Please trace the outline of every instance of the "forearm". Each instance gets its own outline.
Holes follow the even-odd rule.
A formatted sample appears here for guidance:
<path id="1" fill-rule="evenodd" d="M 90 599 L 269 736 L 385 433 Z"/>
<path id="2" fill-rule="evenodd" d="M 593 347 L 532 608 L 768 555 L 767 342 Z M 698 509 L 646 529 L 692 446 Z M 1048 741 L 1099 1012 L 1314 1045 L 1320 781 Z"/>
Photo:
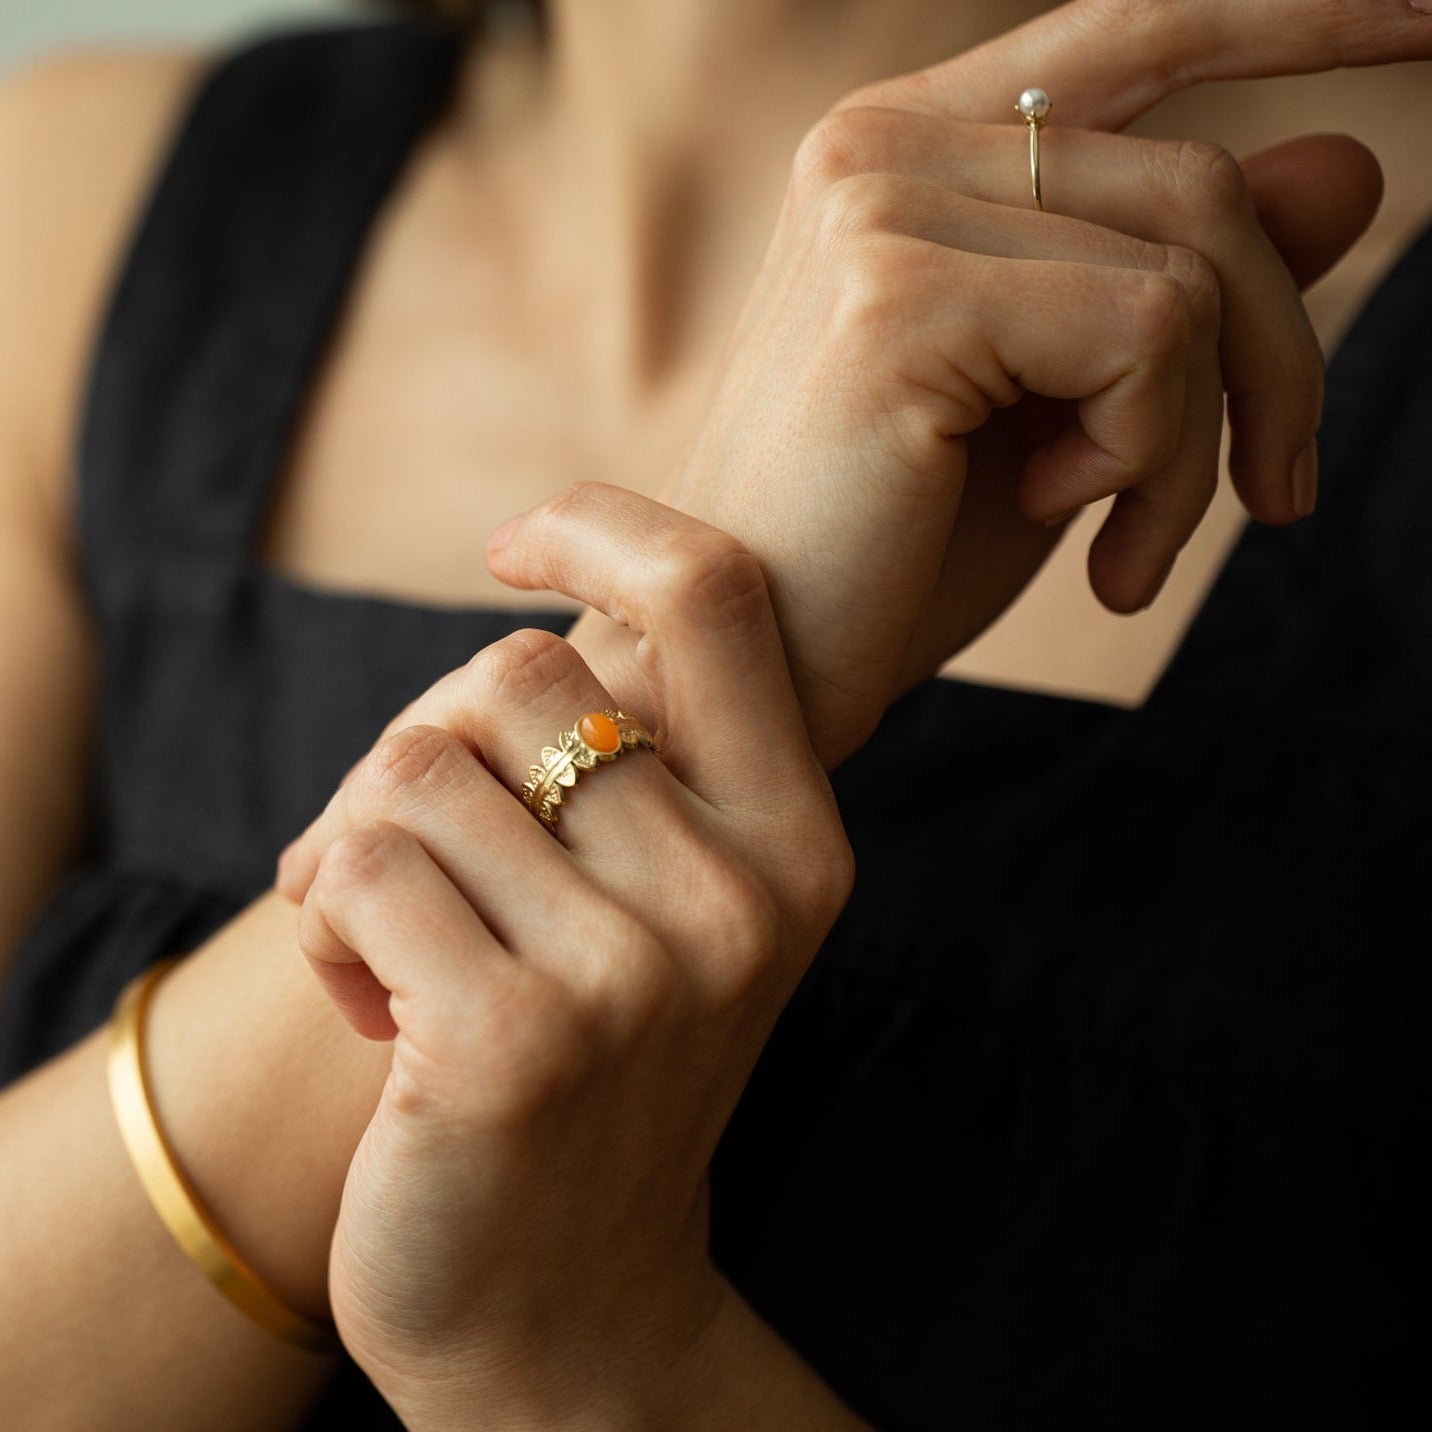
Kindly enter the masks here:
<path id="1" fill-rule="evenodd" d="M 49 534 L 36 523 L 25 526 L 7 510 L 0 497 L 0 1005 L 4 1002 L 3 984 L 14 950 L 82 845 L 86 814 L 90 716 L 94 704 L 91 638 Z"/>
<path id="2" fill-rule="evenodd" d="M 0 1095 L 0 1406 L 16 1409 L 0 1421 L 31 1427 L 116 1429 L 153 1427 L 274 1428 L 295 1424 L 331 1374 L 333 1362 L 289 1347 L 235 1311 L 184 1256 L 150 1207 L 118 1137 L 105 1079 L 108 1030 L 104 1029 Z M 272 895 L 257 902 L 169 976 L 155 995 L 145 1041 L 157 1117 L 210 1212 L 243 1256 L 284 1300 L 311 1317 L 324 1315 L 329 1241 L 348 1164 L 379 1096 L 391 1051 L 355 1036 L 323 997 L 296 948 L 296 910 Z"/>

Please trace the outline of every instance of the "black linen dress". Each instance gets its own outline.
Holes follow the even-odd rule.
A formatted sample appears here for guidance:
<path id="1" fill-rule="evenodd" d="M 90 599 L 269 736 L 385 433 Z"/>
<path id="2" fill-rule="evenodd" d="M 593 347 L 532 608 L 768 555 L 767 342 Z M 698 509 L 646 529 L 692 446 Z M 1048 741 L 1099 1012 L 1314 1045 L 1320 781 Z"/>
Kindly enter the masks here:
<path id="1" fill-rule="evenodd" d="M 1405 1400 L 1427 1351 L 1427 1189 L 1420 1158 L 1428 1129 L 1426 876 L 1432 641 L 1432 229 L 1407 251 L 1341 345 L 1330 370 L 1319 512 L 1287 530 L 1249 524 L 1147 705 L 1140 710 L 960 681 L 930 681 L 903 700 L 835 782 L 860 865 L 856 894 L 784 1017 L 722 1144 L 714 1172 L 714 1249 L 731 1278 L 841 1395 L 881 1427 L 1365 1428 L 1424 1424 L 1421 1403 Z M 521 625 L 566 627 L 554 614 L 448 609 L 313 590 L 261 567 L 255 536 L 276 470 L 374 216 L 451 83 L 456 45 L 404 23 L 282 36 L 233 53 L 200 85 L 135 237 L 97 347 L 85 411 L 77 503 L 88 591 L 103 640 L 104 686 L 92 847 L 19 950 L 0 1022 L 0 1079 L 10 1080 L 97 1026 L 125 981 L 158 957 L 192 949 L 270 884 L 274 859 L 399 707 L 476 650 Z M 350 1364 L 312 1425 L 387 1426 L 391 1414 Z"/>

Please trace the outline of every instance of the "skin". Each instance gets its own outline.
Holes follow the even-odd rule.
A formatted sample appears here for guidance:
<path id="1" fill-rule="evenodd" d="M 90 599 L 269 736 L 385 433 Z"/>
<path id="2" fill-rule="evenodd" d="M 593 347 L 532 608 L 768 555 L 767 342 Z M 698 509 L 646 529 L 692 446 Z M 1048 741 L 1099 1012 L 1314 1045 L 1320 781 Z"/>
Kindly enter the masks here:
<path id="1" fill-rule="evenodd" d="M 874 72 L 899 73 L 1025 16 L 1031 7 L 944 6 L 904 21 L 905 6 L 881 8 L 881 24 L 856 29 L 864 58 L 817 67 L 796 6 L 788 18 L 812 85 L 752 74 L 735 109 L 707 99 L 698 58 L 669 89 L 645 90 L 632 27 L 677 25 L 621 6 L 602 17 L 618 31 L 610 46 L 576 14 L 571 64 L 593 43 L 592 71 L 611 83 L 553 81 L 557 97 L 546 103 L 541 67 L 516 43 L 478 68 L 492 142 L 454 152 L 436 139 L 412 173 L 404 214 L 395 213 L 370 251 L 370 283 L 356 292 L 342 345 L 315 394 L 287 483 L 279 487 L 265 544 L 269 562 L 296 577 L 341 589 L 371 588 L 447 602 L 513 602 L 462 541 L 435 553 L 428 529 L 481 533 L 551 490 L 553 472 L 659 493 L 709 403 L 719 353 L 775 223 L 793 154 L 807 125 L 845 88 Z M 1135 123 L 1139 134 L 1209 138 L 1243 154 L 1299 132 L 1350 126 L 1376 153 L 1388 176 L 1388 198 L 1366 239 L 1312 294 L 1312 317 L 1325 349 L 1428 210 L 1416 119 L 1432 106 L 1422 65 L 1234 84 L 1175 96 Z M 951 673 L 1138 704 L 1162 667 L 1246 516 L 1226 482 L 1157 604 L 1134 617 L 1109 612 L 1089 590 L 1086 555 L 1098 522 L 1082 516 L 999 625 L 946 667 Z M 459 351 L 467 398 L 451 429 L 418 433 L 400 417 L 449 378 Z M 395 276 L 424 264 L 436 274 L 430 294 L 474 293 L 470 314 L 430 313 L 417 333 L 410 317 L 416 295 Z M 563 401 L 539 436 L 514 416 L 512 394 L 539 385 Z M 677 202 L 697 204 L 720 225 L 702 248 L 660 220 Z M 396 493 L 383 477 L 400 454 L 413 470 L 433 474 L 419 506 Z M 452 451 L 491 453 L 491 470 L 477 486 L 453 472 Z M 737 45 L 732 36 L 697 34 L 666 41 L 691 57 Z M 738 126 L 738 142 L 691 132 L 711 104 Z M 678 116 L 655 135 L 639 127 L 660 96 Z M 473 274 L 509 275 L 520 259 L 531 285 L 474 281 Z M 689 201 L 671 176 L 696 172 L 702 187 Z M 396 391 L 388 356 L 398 352 L 407 378 Z M 759 67 L 761 56 L 741 46 L 732 62 Z M 602 272 L 602 284 L 571 282 L 573 272 Z M 462 248 L 433 241 L 460 226 Z M 560 215 L 584 213 L 580 235 Z"/>
<path id="2" fill-rule="evenodd" d="M 721 140 L 696 122 L 714 101 L 693 80 L 712 37 L 695 21 L 664 36 L 679 85 L 639 70 L 604 88 L 601 65 L 659 49 L 652 43 L 582 51 L 576 29 L 552 108 L 535 111 L 522 60 L 504 72 L 511 106 L 497 115 L 463 114 L 425 149 L 379 232 L 275 504 L 267 552 L 298 575 L 342 585 L 466 601 L 512 601 L 485 588 L 472 548 L 435 544 L 434 533 L 482 532 L 550 490 L 551 473 L 621 474 L 625 486 L 658 490 L 703 409 L 719 350 L 775 217 L 791 154 L 805 126 L 850 84 L 930 62 L 1010 23 L 1008 9 L 959 11 L 972 30 L 943 36 L 916 6 L 890 28 L 890 64 L 874 64 L 854 8 L 829 67 L 811 62 L 811 92 L 752 82 L 750 145 Z M 12 86 L 0 115 L 0 183 L 27 221 L 5 226 L 4 341 L 25 363 L 5 361 L 3 484 L 9 549 L 0 619 L 8 633 L 0 686 L 27 694 L 0 713 L 7 917 L 17 932 L 44 899 L 77 837 L 80 791 L 57 799 L 54 773 L 77 770 L 92 668 L 64 513 L 69 431 L 86 347 L 116 250 L 193 61 L 75 61 Z M 202 1285 L 153 1222 L 113 1135 L 99 1070 L 101 1047 L 94 1039 L 0 1098 L 0 1207 L 7 1225 L 42 1232 L 4 1245 L 6 1296 L 25 1302 L 0 1317 L 25 1331 L 4 1353 L 9 1393 L 64 1425 L 185 1426 L 184 1409 L 204 1408 L 207 1425 L 272 1426 L 294 1420 L 327 1371 L 252 1332 Z M 386 1075 L 387 1049 L 354 1040 L 296 959 L 296 914 L 273 897 L 260 901 L 174 976 L 156 1006 L 151 1049 L 161 1117 L 220 1222 L 292 1303 L 320 1314 L 326 1301 L 326 1249 L 343 1177 Z M 537 246 L 531 276 L 501 313 L 453 311 L 436 282 L 425 298 L 414 275 L 483 274 L 531 234 L 564 235 L 552 215 L 586 202 L 596 239 L 585 261 L 633 276 L 626 285 L 587 287 L 558 355 L 542 349 L 542 312 L 564 298 L 555 276 L 574 272 L 569 250 Z M 752 216 L 703 270 L 684 245 L 654 250 L 673 175 L 685 166 L 710 177 L 710 195 L 746 196 L 717 210 Z M 465 400 L 530 369 L 529 379 L 572 395 L 567 424 L 537 446 Z M 801 10 L 731 8 L 732 73 L 756 75 L 774 36 L 802 44 Z M 510 477 L 488 485 L 436 462 L 437 449 L 475 451 L 473 423 Z M 430 475 L 431 489 L 395 510 L 383 476 L 401 439 L 409 470 Z M 41 133 L 60 153 L 90 156 L 70 190 L 23 136 Z M 640 285 L 651 272 L 683 276 L 670 289 L 703 295 L 697 316 Z M 411 423 L 412 401 L 449 390 L 456 395 L 446 422 Z M 1418 130 L 1407 109 L 1374 142 L 1385 163 Z M 661 95 L 693 97 L 657 134 L 639 126 Z M 365 450 L 373 459 L 347 468 L 348 527 L 337 522 L 337 479 L 347 455 Z M 674 8 L 612 10 L 613 25 L 659 23 Z M 154 1362 L 166 1326 L 186 1354 L 180 1370 Z M 610 148 L 579 164 L 576 136 L 610 133 Z M 62 1351 L 84 1342 L 92 1375 L 73 1379 Z M 481 228 L 466 248 L 454 236 L 501 208 L 506 229 Z M 780 94 L 780 113 L 758 112 L 754 96 Z M 278 1206 L 294 1210 L 281 1225 L 254 1212 Z M 410 447 L 418 429 L 431 433 L 432 451 Z M 65 1186 L 51 1187 L 44 1169 L 66 1168 Z M 727 167 L 736 151 L 752 155 L 738 174 Z M 117 1330 L 144 1328 L 137 1346 Z M 1388 79 L 1363 75 L 1368 94 Z M 551 186 L 518 183 L 536 171 Z"/>
<path id="3" fill-rule="evenodd" d="M 670 732 L 659 761 L 636 751 L 581 779 L 559 810 L 559 844 L 510 798 L 536 747 L 574 711 L 617 704 L 572 646 L 546 633 L 520 632 L 488 648 L 412 705 L 281 861 L 280 888 L 302 904 L 301 947 L 337 1005 L 360 1034 L 393 1042 L 393 1071 L 348 1175 L 329 1269 L 333 1311 L 346 1345 L 411 1427 L 859 1426 L 709 1263 L 706 1174 L 715 1146 L 773 1024 L 848 896 L 854 863 L 828 782 L 812 748 L 759 562 L 726 534 L 623 489 L 587 487 L 533 511 L 488 547 L 504 571 L 622 614 L 644 642 Z M 626 816 L 630 833 L 614 845 L 611 821 Z"/>

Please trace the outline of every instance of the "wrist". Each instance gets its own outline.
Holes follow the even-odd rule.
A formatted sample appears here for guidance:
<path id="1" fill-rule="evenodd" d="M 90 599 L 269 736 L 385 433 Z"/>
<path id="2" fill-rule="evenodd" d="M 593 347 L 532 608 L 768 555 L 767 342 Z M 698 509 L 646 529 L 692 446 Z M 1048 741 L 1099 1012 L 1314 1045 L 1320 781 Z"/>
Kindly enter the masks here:
<path id="1" fill-rule="evenodd" d="M 155 1116 L 206 1212 L 273 1294 L 296 1312 L 317 1322 L 328 1319 L 327 1257 L 348 1164 L 378 1101 L 391 1057 L 390 1046 L 369 1044 L 352 1033 L 324 997 L 297 951 L 295 910 L 272 894 L 254 903 L 165 979 L 155 998 L 145 1034 Z"/>
<path id="2" fill-rule="evenodd" d="M 602 1367 L 545 1365 L 537 1375 L 514 1376 L 506 1362 L 504 1376 L 472 1372 L 472 1359 L 460 1351 L 416 1375 L 391 1368 L 364 1367 L 411 1432 L 661 1432 L 678 1426 L 685 1432 L 859 1432 L 869 1426 L 847 1409 L 777 1333 L 713 1269 L 700 1321 L 673 1340 L 656 1342 L 637 1357 L 626 1347 L 601 1360 Z"/>
<path id="3" fill-rule="evenodd" d="M 725 1296 L 701 1343 L 691 1348 L 671 1416 L 663 1425 L 680 1427 L 691 1432 L 727 1432 L 739 1428 L 746 1432 L 856 1432 L 869 1426 L 846 1407 L 778 1333 L 762 1319 L 728 1282 L 724 1284 Z"/>
<path id="4" fill-rule="evenodd" d="M 354 1357 L 411 1432 L 646 1432 L 690 1425 L 688 1409 L 704 1404 L 717 1375 L 715 1363 L 725 1356 L 728 1286 L 708 1263 L 703 1274 L 664 1299 L 677 1307 L 652 1313 L 634 1292 L 620 1318 L 585 1313 L 560 1331 L 550 1328 L 471 1327 L 439 1346 L 429 1337 L 420 1350 L 396 1352 L 391 1345 L 369 1349 L 349 1344 Z"/>

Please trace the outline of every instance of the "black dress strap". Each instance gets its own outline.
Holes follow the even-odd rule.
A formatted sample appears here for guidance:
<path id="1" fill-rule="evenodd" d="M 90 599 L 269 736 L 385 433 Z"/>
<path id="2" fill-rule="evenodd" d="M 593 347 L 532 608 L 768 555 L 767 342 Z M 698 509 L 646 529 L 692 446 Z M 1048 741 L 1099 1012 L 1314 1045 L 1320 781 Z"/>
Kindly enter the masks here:
<path id="1" fill-rule="evenodd" d="M 376 209 L 420 133 L 447 98 L 462 45 L 454 35 L 405 22 L 282 33 L 226 55 L 199 85 L 157 181 L 113 296 L 91 372 L 80 445 L 79 522 L 92 598 L 102 623 L 119 622 L 156 583 L 170 583 L 188 604 L 221 602 L 253 558 L 252 543 L 285 444 Z"/>
<path id="2" fill-rule="evenodd" d="M 459 33 L 394 23 L 319 28 L 260 40 L 224 57 L 197 86 L 122 266 L 92 364 L 77 480 L 81 547 L 103 664 L 97 761 L 96 842 L 114 869 L 241 897 L 267 884 L 277 851 L 320 810 L 344 772 L 402 707 L 438 678 L 519 624 L 567 626 L 566 615 L 423 607 L 307 588 L 263 569 L 256 548 L 261 516 L 373 223 L 417 144 L 453 93 L 466 42 Z"/>

